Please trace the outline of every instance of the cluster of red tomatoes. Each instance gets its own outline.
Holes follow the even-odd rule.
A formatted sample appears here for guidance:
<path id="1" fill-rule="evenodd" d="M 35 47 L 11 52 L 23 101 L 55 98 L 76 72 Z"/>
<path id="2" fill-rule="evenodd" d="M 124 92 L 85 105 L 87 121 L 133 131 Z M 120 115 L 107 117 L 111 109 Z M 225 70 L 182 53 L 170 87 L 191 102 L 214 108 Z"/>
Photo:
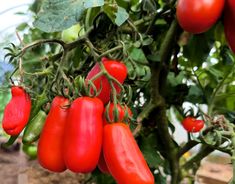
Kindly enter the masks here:
<path id="1" fill-rule="evenodd" d="M 103 74 L 92 81 L 98 90 L 101 88 L 100 94 L 96 97 L 83 96 L 77 98 L 71 102 L 67 98 L 60 96 L 56 96 L 53 100 L 38 142 L 38 160 L 42 167 L 54 172 L 62 172 L 68 169 L 77 173 L 87 173 L 91 172 L 98 166 L 102 172 L 111 174 L 118 183 L 125 184 L 154 184 L 154 178 L 136 142 L 128 125 L 128 117 L 132 116 L 131 110 L 127 106 L 110 102 L 111 88 L 109 81 Z M 31 101 L 29 95 L 25 92 L 23 88 L 14 86 L 12 89 L 12 99 L 6 107 L 4 112 L 3 123 L 3 127 L 6 132 L 11 135 L 18 135 L 26 125 L 30 115 Z M 109 74 L 122 84 L 127 76 L 127 67 L 122 63 L 115 60 L 109 60 L 105 58 L 102 61 L 104 67 Z M 87 79 L 91 79 L 101 71 L 100 67 L 97 63 L 88 74 Z M 105 117 L 105 106 L 108 103 L 107 113 L 109 117 L 107 121 Z M 118 93 L 121 90 L 119 86 L 114 85 Z"/>
<path id="2" fill-rule="evenodd" d="M 177 6 L 177 10 L 176 12 L 179 23 L 184 30 L 192 33 L 195 34 L 206 32 L 209 29 L 216 23 L 221 16 L 224 11 L 224 16 L 223 20 L 226 39 L 227 39 L 228 43 L 233 51 L 234 53 L 235 51 L 235 1 L 233 0 L 179 0 Z"/>

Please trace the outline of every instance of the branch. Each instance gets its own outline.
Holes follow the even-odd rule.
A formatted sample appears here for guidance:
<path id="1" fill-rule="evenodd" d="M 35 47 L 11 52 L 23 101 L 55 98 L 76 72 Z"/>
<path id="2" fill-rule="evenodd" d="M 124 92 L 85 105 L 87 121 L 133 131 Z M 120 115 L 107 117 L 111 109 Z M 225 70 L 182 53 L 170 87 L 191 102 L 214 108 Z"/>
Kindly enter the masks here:
<path id="1" fill-rule="evenodd" d="M 192 140 L 188 142 L 179 150 L 178 154 L 178 158 L 179 158 L 185 153 L 200 143 L 194 140 Z"/>
<path id="2" fill-rule="evenodd" d="M 191 169 L 194 165 L 199 166 L 200 163 L 203 158 L 207 156 L 214 151 L 214 149 L 208 146 L 203 146 L 199 153 L 198 153 L 187 162 L 182 166 L 182 169 L 187 170 Z"/>
<path id="3" fill-rule="evenodd" d="M 137 121 L 139 124 L 152 113 L 154 115 L 154 119 L 158 129 L 158 133 L 160 136 L 162 142 L 166 142 L 168 144 L 164 144 L 164 149 L 166 156 L 169 161 L 172 175 L 172 179 L 171 184 L 178 184 L 179 180 L 179 166 L 178 149 L 173 141 L 168 129 L 168 120 L 166 116 L 166 107 L 165 100 L 159 93 L 161 85 L 159 84 L 163 84 L 166 80 L 167 73 L 164 77 L 160 74 L 162 70 L 162 65 L 168 65 L 170 59 L 173 51 L 175 40 L 177 37 L 179 28 L 178 24 L 175 19 L 172 23 L 160 48 L 160 62 L 156 63 L 151 63 L 151 98 L 150 102 L 143 110 L 137 118 Z"/>
<path id="4" fill-rule="evenodd" d="M 233 177 L 231 181 L 230 182 L 231 184 L 235 184 L 235 132 L 232 137 L 233 151 L 231 159 L 233 168 Z"/>

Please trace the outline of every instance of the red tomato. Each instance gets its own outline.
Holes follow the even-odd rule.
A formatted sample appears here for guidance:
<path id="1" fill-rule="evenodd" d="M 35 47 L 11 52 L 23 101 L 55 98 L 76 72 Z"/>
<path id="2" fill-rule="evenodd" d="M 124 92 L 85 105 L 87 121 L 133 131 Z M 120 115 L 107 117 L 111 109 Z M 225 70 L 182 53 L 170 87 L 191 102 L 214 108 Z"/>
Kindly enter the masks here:
<path id="1" fill-rule="evenodd" d="M 102 61 L 103 64 L 108 73 L 115 78 L 122 84 L 126 78 L 127 76 L 127 70 L 126 66 L 122 63 L 118 61 L 114 60 L 110 60 L 106 58 L 103 58 Z M 93 81 L 93 82 L 97 89 L 98 92 L 101 87 L 101 83 L 102 84 L 102 88 L 101 92 L 97 97 L 101 99 L 105 105 L 110 99 L 111 89 L 111 87 L 107 79 L 103 74 L 102 76 Z M 86 79 L 90 79 L 100 72 L 100 68 L 98 63 L 95 64 L 95 65 L 88 74 L 86 78 Z M 115 82 L 114 85 L 118 93 L 119 93 L 121 89 L 120 88 Z"/>
<path id="2" fill-rule="evenodd" d="M 127 112 L 131 118 L 132 114 L 132 113 L 130 109 L 126 106 L 122 106 L 119 104 L 117 104 L 117 109 L 119 114 L 118 121 L 119 122 L 124 122 L 125 114 L 127 110 Z M 108 174 L 110 174 L 109 170 L 105 161 L 103 154 L 103 151 L 100 156 L 98 164 L 98 168 L 99 168 L 101 172 Z M 114 108 L 114 104 L 112 103 L 111 102 L 109 109 L 109 116 L 111 121 L 113 122 L 114 120 L 114 114 L 113 116 L 114 110 L 113 112 Z M 106 119 L 104 115 L 103 120 L 104 125 L 108 124 L 108 121 L 107 123 Z"/>
<path id="3" fill-rule="evenodd" d="M 182 124 L 186 131 L 187 130 L 189 132 L 199 132 L 204 126 L 204 121 L 202 120 L 198 120 L 193 117 L 187 117 L 183 120 Z"/>
<path id="4" fill-rule="evenodd" d="M 224 19 L 224 23 L 225 35 L 228 43 L 232 51 L 235 53 L 235 1 L 233 0 L 227 0 L 226 2 Z"/>
<path id="5" fill-rule="evenodd" d="M 67 169 L 66 168 L 63 158 L 63 139 L 65 127 L 65 124 L 68 123 L 67 118 L 68 112 L 68 108 L 65 106 L 69 104 L 69 100 L 63 97 L 58 96 L 53 99 L 49 114 L 48 115 L 45 122 L 44 126 L 39 139 L 38 148 L 38 160 L 41 166 L 51 171 L 57 172 L 61 172 Z"/>
<path id="6" fill-rule="evenodd" d="M 98 163 L 98 167 L 101 172 L 106 174 L 110 174 L 109 170 L 104 158 L 103 152 L 101 152 Z"/>
<path id="7" fill-rule="evenodd" d="M 224 6 L 225 0 L 178 0 L 176 11 L 177 18 L 180 25 L 184 30 L 195 34 L 204 32 L 211 28 L 214 25 L 221 15 Z"/>
<path id="8" fill-rule="evenodd" d="M 126 113 L 128 113 L 128 116 L 131 117 L 132 115 L 132 113 L 130 109 L 126 105 L 124 106 L 119 105 L 121 104 L 117 104 L 118 115 L 119 115 L 117 123 L 118 122 L 125 122 L 125 120 L 123 120 L 127 117 L 125 117 Z M 112 123 L 113 121 L 114 123 L 114 103 L 110 103 L 109 110 L 109 117 Z M 107 121 L 105 117 L 105 114 L 104 116 L 104 125 L 110 123 L 108 122 Z M 125 119 L 127 120 L 129 119 Z"/>
<path id="9" fill-rule="evenodd" d="M 121 184 L 154 184 L 154 178 L 140 150 L 129 128 L 126 124 L 122 123 L 114 123 L 105 125 L 104 130 L 103 150 L 104 156 L 106 162 L 110 172 L 117 182 Z"/>
<path id="10" fill-rule="evenodd" d="M 31 106 L 31 101 L 30 97 L 22 87 L 17 86 L 13 86 L 11 89 L 12 98 L 5 108 L 3 116 L 2 125 L 5 132 L 10 135 L 15 136 L 21 133 L 21 132 L 26 125 L 28 121 L 30 116 Z"/>
<path id="11" fill-rule="evenodd" d="M 98 163 L 99 158 L 101 150 L 102 142 L 102 135 L 103 129 L 102 120 L 103 108 L 104 110 L 103 104 L 101 100 L 97 98 L 83 97 L 79 97 L 72 103 L 69 112 L 65 133 L 63 151 L 64 149 L 64 160 L 66 164 L 67 168 L 74 172 L 86 173 L 90 172 L 94 170 Z"/>

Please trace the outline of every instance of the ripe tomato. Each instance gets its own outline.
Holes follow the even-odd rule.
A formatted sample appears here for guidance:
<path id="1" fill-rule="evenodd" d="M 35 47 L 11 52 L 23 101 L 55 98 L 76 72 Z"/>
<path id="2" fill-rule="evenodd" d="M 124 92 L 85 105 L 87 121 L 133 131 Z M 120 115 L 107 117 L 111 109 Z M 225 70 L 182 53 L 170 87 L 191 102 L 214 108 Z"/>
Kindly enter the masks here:
<path id="1" fill-rule="evenodd" d="M 31 101 L 30 97 L 22 87 L 17 86 L 13 86 L 11 89 L 12 98 L 8 104 L 6 105 L 3 116 L 2 125 L 5 132 L 10 135 L 15 136 L 21 133 L 21 132 L 24 128 L 29 120 L 31 108 Z"/>
<path id="2" fill-rule="evenodd" d="M 58 96 L 53 99 L 50 111 L 47 117 L 42 131 L 39 139 L 38 148 L 38 160 L 41 166 L 51 171 L 57 172 L 61 172 L 67 169 L 66 168 L 63 158 L 63 139 L 65 127 L 65 124 L 68 123 L 67 118 L 68 112 L 68 108 L 65 106 L 69 104 L 69 100 L 63 97 Z"/>
<path id="3" fill-rule="evenodd" d="M 98 163 L 98 167 L 101 172 L 106 174 L 110 174 L 110 172 L 104 158 L 103 152 L 101 152 Z"/>
<path id="4" fill-rule="evenodd" d="M 126 124 L 122 123 L 114 123 L 105 125 L 104 130 L 103 151 L 105 160 L 111 174 L 115 179 L 117 183 L 124 184 L 154 184 L 154 178 L 140 150 L 129 128 Z"/>
<path id="5" fill-rule="evenodd" d="M 204 121 L 202 120 L 198 120 L 193 117 L 187 116 L 189 117 L 187 117 L 183 120 L 182 124 L 186 131 L 187 130 L 189 132 L 199 132 L 204 126 Z"/>
<path id="6" fill-rule="evenodd" d="M 126 106 L 122 106 L 119 104 L 116 105 L 118 112 L 118 121 L 116 122 L 125 122 L 127 123 L 128 118 L 124 116 L 126 116 L 126 113 L 128 113 L 128 116 L 131 117 L 132 115 L 132 113 L 130 109 L 128 109 L 130 108 Z M 114 103 L 110 103 L 109 110 L 109 117 L 112 123 L 113 121 L 114 123 Z M 107 122 L 107 121 L 105 117 L 105 116 L 103 117 L 104 125 L 109 123 L 111 122 Z"/>
<path id="7" fill-rule="evenodd" d="M 102 137 L 103 129 L 102 120 L 103 108 L 104 110 L 103 104 L 101 100 L 97 98 L 84 97 L 80 97 L 73 101 L 70 108 L 65 131 L 63 150 L 64 150 L 64 160 L 67 168 L 74 172 L 86 173 L 90 172 L 94 170 L 98 163 L 99 158 L 101 150 L 102 142 Z"/>
<path id="8" fill-rule="evenodd" d="M 178 0 L 176 11 L 177 18 L 180 25 L 184 30 L 195 34 L 204 32 L 211 28 L 214 25 L 221 15 L 224 6 L 225 0 Z"/>
<path id="9" fill-rule="evenodd" d="M 235 22 L 235 1 L 233 0 L 227 0 L 226 3 L 224 17 L 224 25 L 225 35 L 228 43 L 232 51 L 235 53 Z"/>
<path id="10" fill-rule="evenodd" d="M 125 122 L 125 120 L 124 121 L 126 110 L 130 118 L 132 115 L 132 113 L 130 109 L 126 106 L 122 106 L 119 104 L 117 104 L 117 108 L 119 117 L 118 118 L 118 122 Z M 101 153 L 98 164 L 98 168 L 99 168 L 101 172 L 108 174 L 110 174 L 109 170 L 105 161 L 103 154 L 103 152 L 101 152 Z M 114 104 L 112 103 L 110 103 L 109 110 L 109 117 L 112 122 L 114 121 L 114 110 L 113 112 L 114 108 Z M 104 115 L 103 119 L 103 123 L 105 123 L 102 125 L 105 125 L 109 123 L 107 121 Z M 127 119 L 126 119 L 127 122 L 129 120 Z"/>
<path id="11" fill-rule="evenodd" d="M 105 68 L 109 74 L 115 78 L 122 84 L 126 78 L 127 76 L 127 70 L 126 66 L 122 63 L 118 61 L 114 60 L 110 60 L 106 58 L 102 58 L 102 62 Z M 102 85 L 102 88 L 101 93 L 96 97 L 100 98 L 103 102 L 105 104 L 110 100 L 111 88 L 107 78 L 103 75 L 102 76 L 93 81 L 93 82 L 97 89 L 98 92 Z M 95 64 L 95 65 L 88 74 L 86 78 L 86 79 L 90 79 L 100 72 L 100 68 L 98 63 Z M 119 93 L 121 89 L 120 88 L 117 84 L 114 83 L 115 88 L 117 91 L 117 93 Z"/>

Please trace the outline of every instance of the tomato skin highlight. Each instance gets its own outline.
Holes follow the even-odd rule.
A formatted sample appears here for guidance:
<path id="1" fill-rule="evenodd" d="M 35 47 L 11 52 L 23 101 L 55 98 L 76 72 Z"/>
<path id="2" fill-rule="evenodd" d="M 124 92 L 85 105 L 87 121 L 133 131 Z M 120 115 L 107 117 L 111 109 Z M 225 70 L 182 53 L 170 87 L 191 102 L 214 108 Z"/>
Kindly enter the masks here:
<path id="1" fill-rule="evenodd" d="M 182 28 L 186 31 L 196 34 L 205 32 L 211 28 L 214 25 L 221 15 L 224 7 L 225 1 L 226 0 L 178 0 L 177 6 L 176 9 L 176 15 L 179 23 Z"/>
<path id="2" fill-rule="evenodd" d="M 12 86 L 11 89 L 12 98 L 8 104 L 6 106 L 4 110 L 3 118 L 2 122 L 2 126 L 5 132 L 10 135 L 15 136 L 21 133 L 21 132 L 24 128 L 28 122 L 29 120 L 31 108 L 31 100 L 29 95 L 22 87 L 16 86 Z"/>
<path id="3" fill-rule="evenodd" d="M 68 108 L 65 106 L 69 104 L 69 99 L 59 96 L 57 96 L 53 99 L 50 111 L 47 117 L 43 128 L 39 139 L 38 148 L 38 160 L 41 166 L 51 171 L 58 172 L 62 172 L 67 169 L 66 168 L 63 158 L 63 143 L 65 126 L 67 123 Z"/>
<path id="4" fill-rule="evenodd" d="M 114 123 L 105 125 L 104 130 L 104 134 L 103 147 L 104 157 L 110 172 L 117 182 L 121 184 L 154 184 L 154 178 L 140 150 L 129 128 L 126 124 L 122 123 Z"/>
<path id="5" fill-rule="evenodd" d="M 67 167 L 70 170 L 77 173 L 87 173 L 93 171 L 96 167 L 98 163 L 99 157 L 101 152 L 102 142 L 102 131 L 103 133 L 102 116 L 104 107 L 102 101 L 97 98 L 83 97 L 79 97 L 73 101 L 70 108 L 65 131 L 64 142 L 63 151 L 64 149 L 64 160 Z"/>
<path id="6" fill-rule="evenodd" d="M 187 130 L 187 131 L 192 133 L 199 132 L 204 126 L 204 121 L 202 120 L 198 120 L 193 117 L 187 116 L 189 117 L 187 117 L 183 120 L 182 124 L 185 130 Z"/>
<path id="7" fill-rule="evenodd" d="M 106 58 L 102 58 L 102 62 L 105 68 L 109 74 L 115 78 L 122 84 L 126 78 L 127 76 L 127 69 L 125 65 L 119 61 L 115 60 L 110 60 Z M 102 100 L 105 105 L 110 99 L 111 89 L 111 87 L 107 79 L 103 74 L 102 76 L 93 81 L 93 82 L 97 89 L 98 92 L 102 85 L 102 89 L 100 93 L 97 97 Z M 98 63 L 96 63 L 87 76 L 86 79 L 90 79 L 89 80 L 101 71 Z M 120 87 L 115 83 L 114 82 L 114 86 L 118 94 L 121 90 Z"/>
<path id="8" fill-rule="evenodd" d="M 230 47 L 234 54 L 235 52 L 235 1 L 233 0 L 227 0 L 226 3 L 224 13 L 224 30 L 226 39 Z"/>

